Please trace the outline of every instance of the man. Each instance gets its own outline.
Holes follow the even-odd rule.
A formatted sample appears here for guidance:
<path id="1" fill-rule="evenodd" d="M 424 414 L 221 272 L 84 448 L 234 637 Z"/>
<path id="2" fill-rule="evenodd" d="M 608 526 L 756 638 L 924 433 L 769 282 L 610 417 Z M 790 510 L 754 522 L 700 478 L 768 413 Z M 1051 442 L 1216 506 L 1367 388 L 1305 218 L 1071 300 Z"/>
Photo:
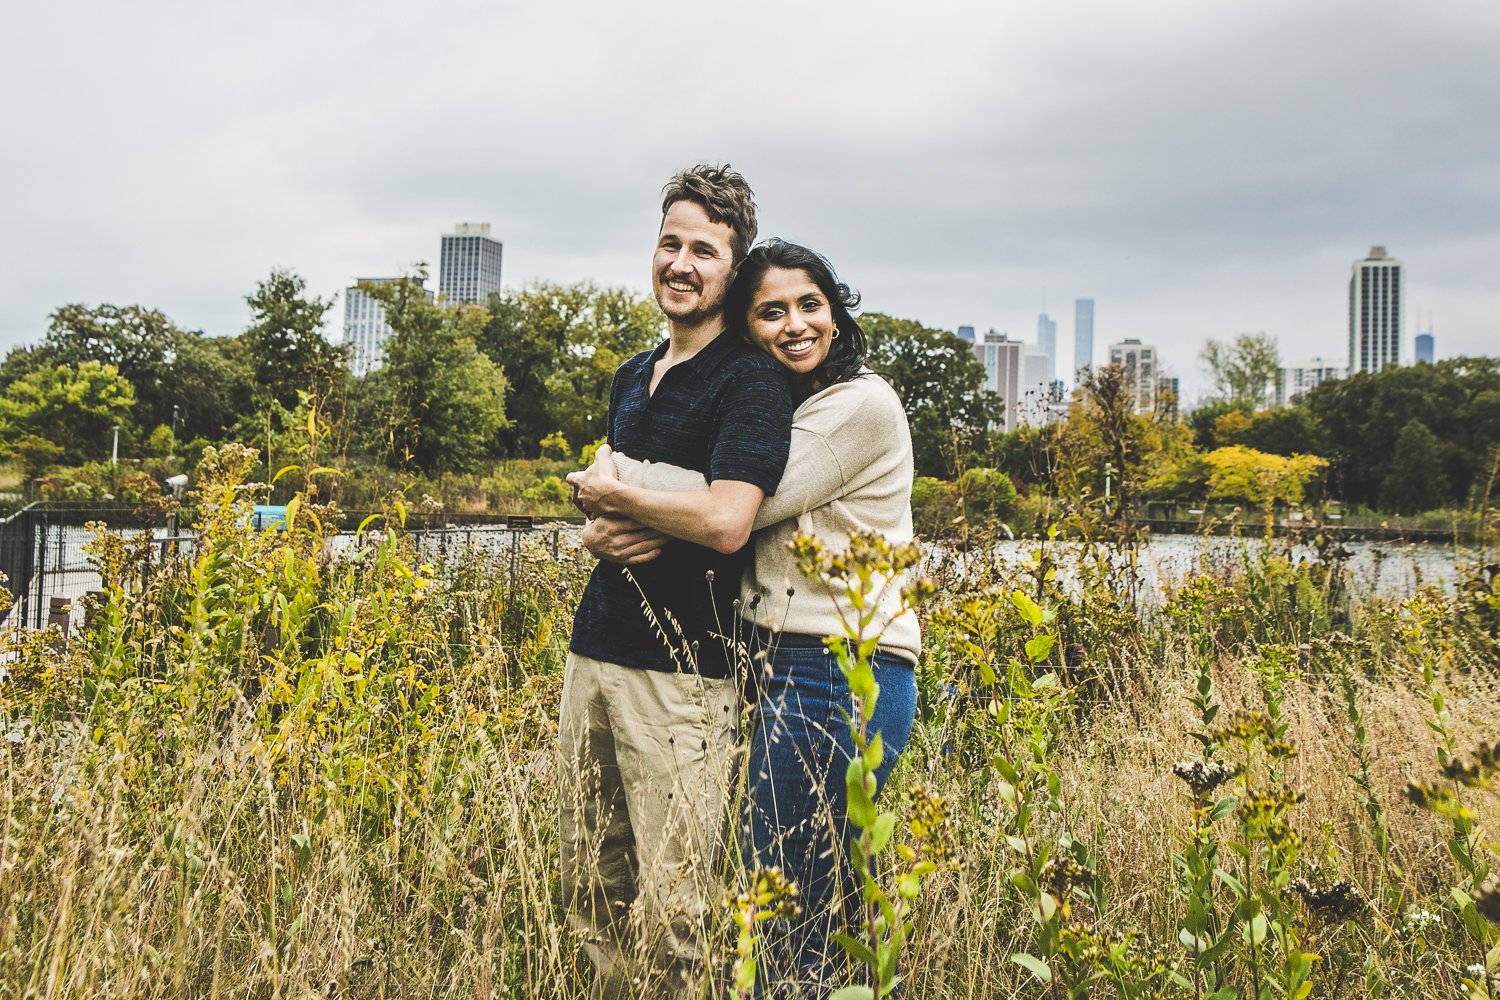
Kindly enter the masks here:
<path id="1" fill-rule="evenodd" d="M 705 917 L 717 898 L 714 877 L 739 713 L 739 691 L 730 651 L 749 530 L 761 500 L 778 486 L 788 453 L 792 404 L 784 374 L 772 359 L 724 331 L 723 295 L 757 233 L 753 195 L 743 178 L 733 170 L 702 165 L 678 174 L 667 184 L 652 273 L 653 290 L 667 321 L 668 340 L 620 366 L 611 390 L 606 434 L 611 447 L 637 458 L 695 469 L 705 475 L 722 513 L 702 545 L 670 540 L 652 531 L 595 522 L 584 541 L 600 557 L 575 617 L 562 694 L 559 780 L 562 886 L 570 923 L 580 934 L 596 971 L 595 997 L 697 995 L 711 944 L 704 938 Z M 649 561 L 625 567 L 635 554 L 661 546 L 661 553 Z"/>

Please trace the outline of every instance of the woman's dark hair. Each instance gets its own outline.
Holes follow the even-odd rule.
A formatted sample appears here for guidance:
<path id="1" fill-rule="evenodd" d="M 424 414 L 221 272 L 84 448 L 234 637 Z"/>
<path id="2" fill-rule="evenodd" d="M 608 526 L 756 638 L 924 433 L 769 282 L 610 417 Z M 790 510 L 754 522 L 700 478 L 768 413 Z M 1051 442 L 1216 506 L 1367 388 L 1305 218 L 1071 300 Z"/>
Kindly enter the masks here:
<path id="1" fill-rule="evenodd" d="M 753 298 L 768 271 L 778 269 L 799 271 L 807 275 L 827 298 L 839 337 L 833 339 L 825 362 L 812 372 L 814 383 L 825 386 L 850 380 L 859 375 L 865 364 L 868 352 L 866 337 L 850 311 L 859 305 L 860 294 L 839 280 L 832 266 L 823 256 L 803 246 L 773 238 L 754 247 L 740 264 L 725 299 L 725 316 L 729 329 L 748 341 L 748 314 Z"/>

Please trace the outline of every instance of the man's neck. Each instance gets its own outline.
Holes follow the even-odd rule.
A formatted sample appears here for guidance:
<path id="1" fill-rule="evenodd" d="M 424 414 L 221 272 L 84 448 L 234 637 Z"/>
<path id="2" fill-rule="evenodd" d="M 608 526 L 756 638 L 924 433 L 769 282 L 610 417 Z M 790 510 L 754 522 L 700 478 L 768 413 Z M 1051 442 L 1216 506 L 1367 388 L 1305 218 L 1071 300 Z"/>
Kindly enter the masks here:
<path id="1" fill-rule="evenodd" d="M 669 366 L 693 357 L 723 332 L 723 315 L 716 315 L 700 323 L 689 325 L 668 320 L 669 346 L 662 360 Z"/>

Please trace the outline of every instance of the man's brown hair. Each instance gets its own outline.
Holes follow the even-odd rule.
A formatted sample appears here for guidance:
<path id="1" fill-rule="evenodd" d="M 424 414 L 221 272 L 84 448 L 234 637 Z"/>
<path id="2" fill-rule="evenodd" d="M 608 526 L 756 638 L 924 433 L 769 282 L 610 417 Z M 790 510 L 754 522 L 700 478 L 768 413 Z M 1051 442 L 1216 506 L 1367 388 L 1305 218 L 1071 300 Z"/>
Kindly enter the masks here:
<path id="1" fill-rule="evenodd" d="M 757 235 L 756 209 L 751 188 L 742 176 L 726 163 L 721 166 L 701 164 L 680 172 L 673 176 L 663 190 L 663 216 L 677 201 L 690 200 L 703 207 L 710 221 L 728 225 L 732 231 L 730 245 L 733 264 L 737 264 L 744 258 Z"/>

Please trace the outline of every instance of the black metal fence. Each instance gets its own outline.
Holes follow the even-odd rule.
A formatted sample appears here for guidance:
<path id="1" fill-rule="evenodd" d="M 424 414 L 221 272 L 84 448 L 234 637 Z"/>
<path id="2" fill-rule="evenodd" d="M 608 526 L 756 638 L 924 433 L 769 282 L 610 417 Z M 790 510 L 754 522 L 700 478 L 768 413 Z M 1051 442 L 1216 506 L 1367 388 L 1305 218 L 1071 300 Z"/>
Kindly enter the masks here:
<path id="1" fill-rule="evenodd" d="M 89 524 L 98 521 L 125 535 L 151 534 L 151 555 L 162 562 L 177 558 L 191 558 L 197 543 L 194 512 L 187 509 L 164 525 L 151 523 L 131 508 L 33 504 L 0 521 L 0 570 L 15 601 L 9 611 L 0 615 L 0 628 L 41 628 L 51 623 L 66 629 L 82 615 L 81 598 L 104 585 L 84 548 L 93 535 Z M 512 583 L 518 570 L 522 545 L 547 547 L 555 560 L 576 543 L 578 518 L 544 518 L 536 516 L 410 515 L 401 530 L 413 539 L 423 559 L 461 557 L 505 560 Z M 359 542 L 357 528 L 368 516 L 362 512 L 347 512 L 341 530 L 330 539 L 334 549 L 352 550 Z M 260 530 L 278 530 L 274 519 L 258 515 L 263 523 L 254 523 Z"/>
<path id="2" fill-rule="evenodd" d="M 34 592 L 37 579 L 37 559 L 45 556 L 39 551 L 38 538 L 39 523 L 34 504 L 0 520 L 0 573 L 4 574 L 4 585 L 12 594 L 13 606 L 0 620 L 10 624 L 28 621 L 38 606 L 38 598 Z"/>

